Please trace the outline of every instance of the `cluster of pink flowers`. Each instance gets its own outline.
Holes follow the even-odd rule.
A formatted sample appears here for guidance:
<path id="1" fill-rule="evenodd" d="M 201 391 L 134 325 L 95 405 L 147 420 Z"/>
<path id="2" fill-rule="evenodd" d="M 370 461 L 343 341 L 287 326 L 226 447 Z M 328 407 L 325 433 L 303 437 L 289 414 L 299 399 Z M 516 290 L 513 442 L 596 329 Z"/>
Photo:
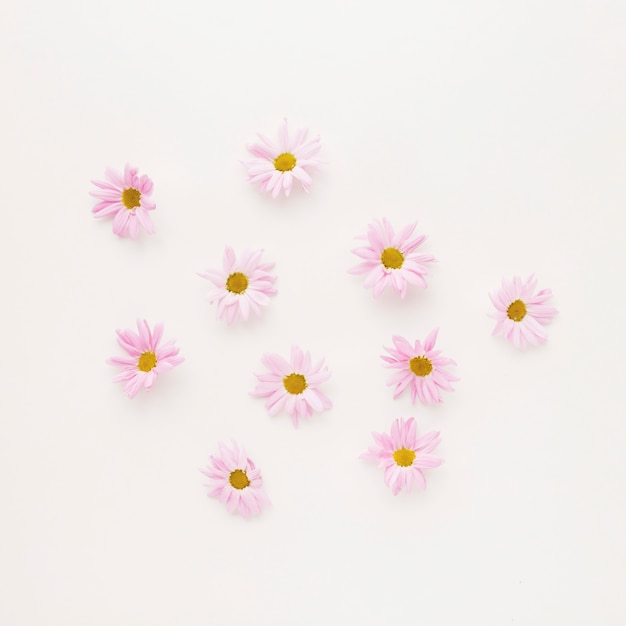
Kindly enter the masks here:
<path id="1" fill-rule="evenodd" d="M 361 260 L 348 273 L 365 276 L 363 285 L 377 298 L 389 287 L 404 300 L 410 288 L 426 289 L 434 256 L 420 249 L 427 236 L 416 232 L 416 221 L 395 230 L 387 218 L 371 220 L 366 233 L 357 237 L 363 244 L 351 251 Z M 324 358 L 314 361 L 310 353 L 294 344 L 288 359 L 279 353 L 264 353 L 261 358 L 265 371 L 255 374 L 258 380 L 250 395 L 265 400 L 265 408 L 271 417 L 285 411 L 295 425 L 333 406 L 322 388 L 331 375 Z M 263 260 L 264 250 L 247 248 L 239 252 L 226 245 L 220 268 L 210 268 L 197 273 L 213 285 L 206 298 L 216 306 L 216 316 L 228 325 L 261 315 L 276 294 L 274 263 Z M 306 193 L 312 185 L 311 175 L 323 162 L 318 156 L 321 146 L 319 136 L 309 137 L 306 128 L 290 136 L 286 119 L 279 126 L 277 143 L 259 133 L 259 141 L 246 146 L 253 157 L 243 162 L 249 182 L 273 197 L 289 196 L 296 182 Z M 394 335 L 381 357 L 385 368 L 392 370 L 386 384 L 393 388 L 393 400 L 408 391 L 412 404 L 432 405 L 442 403 L 442 392 L 451 392 L 458 378 L 448 370 L 457 364 L 435 347 L 439 331 L 436 327 L 421 340 Z M 389 433 L 372 432 L 374 443 L 360 456 L 384 469 L 384 481 L 394 494 L 427 487 L 424 470 L 438 467 L 444 460 L 432 454 L 442 440 L 437 430 L 418 435 L 416 418 L 398 418 L 392 421 Z M 495 309 L 490 315 L 497 320 L 493 335 L 502 335 L 518 349 L 547 341 L 546 326 L 558 311 L 546 302 L 553 296 L 550 289 L 537 290 L 537 281 L 533 274 L 523 281 L 519 276 L 502 280 L 502 286 L 489 295 Z M 149 214 L 156 209 L 151 178 L 138 175 L 138 170 L 126 164 L 123 173 L 106 168 L 104 181 L 92 181 L 96 188 L 91 194 L 99 200 L 92 210 L 96 218 L 112 217 L 114 234 L 136 240 L 141 230 L 151 235 L 155 231 Z M 163 341 L 164 325 L 158 322 L 152 329 L 146 320 L 138 319 L 137 330 L 117 330 L 117 341 L 126 354 L 109 358 L 108 363 L 122 368 L 113 381 L 124 383 L 124 392 L 132 399 L 142 388 L 150 391 L 158 375 L 184 362 L 173 340 Z M 202 472 L 208 479 L 209 496 L 219 499 L 230 512 L 238 512 L 246 517 L 260 513 L 269 500 L 263 488 L 261 472 L 235 440 L 229 445 L 222 443 Z"/>

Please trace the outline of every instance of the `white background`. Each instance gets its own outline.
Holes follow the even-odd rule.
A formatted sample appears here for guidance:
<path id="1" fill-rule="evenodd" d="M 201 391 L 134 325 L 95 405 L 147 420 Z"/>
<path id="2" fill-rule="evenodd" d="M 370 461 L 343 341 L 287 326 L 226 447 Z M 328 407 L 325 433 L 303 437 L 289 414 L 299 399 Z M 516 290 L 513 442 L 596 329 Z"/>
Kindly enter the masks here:
<path id="1" fill-rule="evenodd" d="M 10 625 L 168 625 L 471 624 L 625 624 L 626 425 L 622 397 L 624 367 L 623 298 L 626 146 L 626 5 L 620 0 L 425 2 L 196 2 L 3 0 L 0 24 L 0 160 L 3 341 L 0 458 L 0 623 Z M 372 218 L 385 216 L 398 227 L 415 220 L 429 237 L 422 249 L 438 257 L 428 288 L 400 300 L 391 292 L 377 300 L 346 270 L 358 261 L 350 252 Z M 246 183 L 241 160 L 257 131 L 274 136 L 282 117 L 321 134 L 323 166 L 310 192 L 274 202 Z M 326 359 L 334 375 L 323 387 L 335 408 L 294 429 L 287 415 L 268 418 L 261 400 L 249 397 L 264 350 L 286 353 L 293 342 Z M 224 245 L 262 247 L 276 264 L 278 293 L 263 319 L 227 328 L 203 297 L 211 286 L 194 272 L 220 264 Z M 420 431 L 441 430 L 444 465 L 427 473 L 428 490 L 394 497 L 383 483 L 382 471 L 358 459 L 376 431 L 387 430 L 395 417 L 415 415 Z M 379 356 L 394 334 L 421 339 L 440 326 L 438 346 L 458 362 L 456 390 L 437 407 L 412 406 L 408 394 L 394 401 Z M 534 273 L 555 293 L 552 304 L 560 310 L 544 347 L 521 352 L 491 334 L 488 293 L 506 276 Z M 134 327 L 136 317 L 165 322 L 166 338 L 175 337 L 186 361 L 133 400 L 126 399 L 104 359 L 119 352 L 114 329 Z M 133 241 L 112 235 L 110 221 L 92 219 L 91 180 L 128 161 L 153 178 L 156 234 Z M 218 501 L 208 498 L 199 471 L 220 440 L 237 439 L 261 468 L 273 506 L 251 522 L 228 514 Z"/>

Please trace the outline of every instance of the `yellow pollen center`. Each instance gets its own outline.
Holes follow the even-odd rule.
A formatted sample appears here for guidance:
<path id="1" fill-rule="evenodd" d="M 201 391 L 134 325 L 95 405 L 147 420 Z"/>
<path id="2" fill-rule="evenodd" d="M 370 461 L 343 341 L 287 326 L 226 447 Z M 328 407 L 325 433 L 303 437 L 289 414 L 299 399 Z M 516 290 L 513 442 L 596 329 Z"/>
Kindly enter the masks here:
<path id="1" fill-rule="evenodd" d="M 381 261 L 385 268 L 390 269 L 399 269 L 402 267 L 404 260 L 404 256 L 398 249 L 389 247 L 383 250 L 381 257 Z"/>
<path id="2" fill-rule="evenodd" d="M 307 385 L 305 377 L 301 374 L 291 373 L 283 379 L 283 383 L 285 388 L 287 392 L 291 394 L 296 395 L 300 394 L 306 389 Z"/>
<path id="3" fill-rule="evenodd" d="M 403 467 L 408 467 L 412 465 L 415 458 L 417 454 L 412 450 L 403 448 L 396 450 L 393 454 L 393 458 L 397 465 Z"/>
<path id="4" fill-rule="evenodd" d="M 238 294 L 242 294 L 247 289 L 248 285 L 248 279 L 246 275 L 240 272 L 235 272 L 228 277 L 226 283 L 226 289 L 232 293 Z"/>
<path id="5" fill-rule="evenodd" d="M 149 351 L 141 354 L 138 361 L 138 368 L 140 371 L 147 372 L 151 371 L 157 364 L 157 358 L 154 352 Z"/>
<path id="6" fill-rule="evenodd" d="M 230 473 L 229 480 L 232 487 L 236 489 L 241 490 L 249 486 L 250 482 L 244 470 L 236 469 Z"/>
<path id="7" fill-rule="evenodd" d="M 413 357 L 409 362 L 409 366 L 411 371 L 417 376 L 424 377 L 429 375 L 432 371 L 433 367 L 431 362 L 428 358 L 421 356 Z"/>
<path id="8" fill-rule="evenodd" d="M 283 172 L 289 171 L 293 170 L 296 164 L 296 159 L 294 155 L 290 153 L 283 153 L 274 159 L 274 166 L 276 170 Z"/>
<path id="9" fill-rule="evenodd" d="M 128 188 L 123 190 L 122 195 L 122 202 L 127 209 L 131 210 L 140 205 L 141 192 L 139 190 L 132 188 Z"/>
<path id="10" fill-rule="evenodd" d="M 512 320 L 516 322 L 521 322 L 526 315 L 527 311 L 525 303 L 518 299 L 510 304 L 507 310 L 507 316 Z"/>

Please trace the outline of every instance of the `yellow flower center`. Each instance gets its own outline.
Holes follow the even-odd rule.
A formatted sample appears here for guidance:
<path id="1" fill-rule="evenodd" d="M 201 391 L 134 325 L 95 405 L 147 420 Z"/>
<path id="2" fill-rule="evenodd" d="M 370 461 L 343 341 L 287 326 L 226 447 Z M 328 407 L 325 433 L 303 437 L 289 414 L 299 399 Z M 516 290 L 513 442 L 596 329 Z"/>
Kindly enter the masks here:
<path id="1" fill-rule="evenodd" d="M 522 321 L 525 316 L 527 312 L 526 305 L 522 301 L 518 299 L 510 304 L 507 310 L 507 316 L 512 320 L 516 322 Z"/>
<path id="2" fill-rule="evenodd" d="M 138 361 L 138 368 L 140 371 L 147 372 L 151 371 L 157 364 L 157 358 L 154 352 L 149 351 L 141 354 Z"/>
<path id="3" fill-rule="evenodd" d="M 413 357 L 409 362 L 409 366 L 411 371 L 417 376 L 424 377 L 428 375 L 432 372 L 433 367 L 431 362 L 428 358 L 421 356 Z"/>
<path id="4" fill-rule="evenodd" d="M 401 251 L 396 248 L 389 247 L 383 250 L 381 257 L 381 261 L 385 268 L 390 269 L 399 269 L 402 267 L 404 260 L 404 256 Z"/>
<path id="5" fill-rule="evenodd" d="M 307 385 L 305 377 L 301 374 L 291 373 L 283 379 L 283 383 L 285 388 L 287 392 L 291 394 L 296 395 L 300 394 L 306 389 Z"/>
<path id="6" fill-rule="evenodd" d="M 249 486 L 250 482 L 244 470 L 236 469 L 230 473 L 229 480 L 232 487 L 236 489 L 241 490 Z"/>
<path id="7" fill-rule="evenodd" d="M 408 467 L 412 465 L 414 460 L 417 454 L 412 450 L 403 448 L 396 450 L 393 454 L 393 458 L 397 465 L 401 467 Z"/>
<path id="8" fill-rule="evenodd" d="M 123 190 L 122 195 L 122 202 L 127 209 L 131 210 L 140 205 L 141 192 L 139 190 L 132 188 L 128 188 Z"/>
<path id="9" fill-rule="evenodd" d="M 247 289 L 248 285 L 248 279 L 246 275 L 240 272 L 235 272 L 228 277 L 226 283 L 226 289 L 232 293 L 238 294 L 242 294 Z"/>
<path id="10" fill-rule="evenodd" d="M 274 159 L 274 166 L 276 170 L 283 172 L 289 171 L 293 170 L 296 164 L 296 159 L 294 155 L 290 153 L 283 153 Z"/>

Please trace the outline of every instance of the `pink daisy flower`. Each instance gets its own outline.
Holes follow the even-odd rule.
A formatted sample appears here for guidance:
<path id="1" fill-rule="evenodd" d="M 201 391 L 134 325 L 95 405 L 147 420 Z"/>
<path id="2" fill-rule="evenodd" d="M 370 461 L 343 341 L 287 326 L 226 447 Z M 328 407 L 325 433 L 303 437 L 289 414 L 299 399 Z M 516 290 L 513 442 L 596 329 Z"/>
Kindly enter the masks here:
<path id="1" fill-rule="evenodd" d="M 412 236 L 417 223 L 407 225 L 396 234 L 389 221 L 385 217 L 381 220 L 375 220 L 369 224 L 367 234 L 356 238 L 369 241 L 367 246 L 356 248 L 351 251 L 365 260 L 348 271 L 352 274 L 367 274 L 364 283 L 365 288 L 372 288 L 374 297 L 378 297 L 388 284 L 399 293 L 402 299 L 406 296 L 408 284 L 417 285 L 426 289 L 427 285 L 425 278 L 429 273 L 425 264 L 436 260 L 432 255 L 416 253 L 417 248 L 427 239 L 425 235 Z"/>
<path id="2" fill-rule="evenodd" d="M 291 357 L 289 362 L 279 355 L 267 353 L 263 355 L 262 362 L 268 368 L 269 372 L 261 374 L 255 374 L 259 381 L 255 389 L 249 394 L 255 397 L 267 397 L 266 406 L 270 416 L 274 416 L 284 408 L 291 416 L 294 426 L 298 426 L 298 417 L 310 418 L 314 411 L 320 412 L 332 407 L 331 401 L 318 389 L 319 385 L 330 378 L 330 372 L 322 359 L 313 365 L 309 351 L 303 352 L 298 346 L 293 346 L 291 350 Z"/>
<path id="3" fill-rule="evenodd" d="M 518 348 L 526 348 L 528 343 L 536 345 L 547 341 L 547 334 L 542 325 L 548 324 L 557 313 L 557 309 L 544 303 L 552 297 L 552 289 L 544 289 L 535 293 L 537 280 L 532 273 L 525 281 L 516 275 L 511 281 L 503 278 L 501 288 L 489 294 L 491 300 L 497 312 L 488 314 L 497 320 L 493 335 L 503 335 Z"/>
<path id="4" fill-rule="evenodd" d="M 263 254 L 263 250 L 250 250 L 246 249 L 238 260 L 231 246 L 226 246 L 223 258 L 222 270 L 207 270 L 197 274 L 212 282 L 215 288 L 210 291 L 207 297 L 211 303 L 217 301 L 217 319 L 225 319 L 229 325 L 237 319 L 248 320 L 251 311 L 258 316 L 262 315 L 261 307 L 270 303 L 269 297 L 278 293 L 273 287 L 276 278 L 268 272 L 274 267 L 274 263 L 262 263 L 260 260 Z"/>
<path id="5" fill-rule="evenodd" d="M 312 182 L 307 169 L 315 167 L 323 162 L 316 155 L 320 149 L 320 140 L 319 136 L 307 140 L 308 130 L 302 129 L 296 132 L 294 137 L 290 139 L 288 135 L 287 121 L 285 118 L 279 128 L 277 146 L 262 134 L 257 134 L 262 143 L 247 144 L 247 149 L 256 157 L 244 161 L 248 175 L 248 181 L 253 184 L 259 184 L 262 191 L 271 193 L 273 198 L 277 197 L 282 189 L 287 197 L 290 193 L 295 178 L 304 190 L 308 191 Z"/>
<path id="6" fill-rule="evenodd" d="M 443 402 L 438 390 L 454 391 L 450 383 L 459 380 L 443 368 L 448 365 L 457 365 L 454 360 L 441 356 L 441 350 L 434 350 L 438 329 L 434 329 L 426 338 L 423 345 L 418 339 L 413 346 L 404 338 L 399 336 L 393 336 L 394 348 L 384 347 L 391 356 L 380 355 L 386 363 L 385 367 L 398 370 L 386 381 L 388 386 L 395 385 L 394 399 L 403 393 L 407 387 L 411 387 L 411 398 L 414 404 L 417 397 L 422 402 L 427 404 Z"/>
<path id="7" fill-rule="evenodd" d="M 156 208 L 156 204 L 150 199 L 153 189 L 153 183 L 147 175 L 137 176 L 138 170 L 126 164 L 123 175 L 116 170 L 108 168 L 104 171 L 107 182 L 92 180 L 91 182 L 99 188 L 95 191 L 89 193 L 101 201 L 93 207 L 92 211 L 97 218 L 113 215 L 113 232 L 122 237 L 129 235 L 134 240 L 137 236 L 141 226 L 148 234 L 155 233 L 149 213 Z"/>
<path id="8" fill-rule="evenodd" d="M 392 424 L 390 434 L 373 432 L 372 435 L 376 445 L 370 446 L 366 452 L 362 454 L 360 458 L 377 462 L 379 467 L 385 468 L 384 479 L 386 485 L 391 488 L 395 496 L 404 488 L 410 492 L 414 484 L 422 490 L 426 488 L 426 481 L 422 470 L 426 468 L 436 468 L 443 462 L 442 458 L 429 454 L 440 444 L 440 432 L 432 431 L 417 438 L 415 418 L 411 417 L 406 421 L 402 418 L 396 419 Z"/>
<path id="9" fill-rule="evenodd" d="M 263 505 L 271 504 L 262 487 L 262 479 L 261 474 L 251 459 L 246 456 L 246 452 L 233 441 L 231 448 L 222 443 L 218 444 L 220 453 L 216 456 L 211 455 L 209 467 L 199 470 L 211 481 L 206 486 L 210 489 L 208 496 L 217 498 L 226 505 L 227 510 L 232 513 L 239 512 L 245 517 L 261 513 Z"/>
<path id="10" fill-rule="evenodd" d="M 156 325 L 153 332 L 145 320 L 137 320 L 138 333 L 128 329 L 116 331 L 119 345 L 128 353 L 128 357 L 112 357 L 107 360 L 109 364 L 122 366 L 123 371 L 112 380 L 116 382 L 125 381 L 124 392 L 132 399 L 142 387 L 149 391 L 158 374 L 169 370 L 183 362 L 185 358 L 177 356 L 180 349 L 174 346 L 176 340 L 171 340 L 159 346 L 163 333 L 164 325 L 160 323 Z"/>

